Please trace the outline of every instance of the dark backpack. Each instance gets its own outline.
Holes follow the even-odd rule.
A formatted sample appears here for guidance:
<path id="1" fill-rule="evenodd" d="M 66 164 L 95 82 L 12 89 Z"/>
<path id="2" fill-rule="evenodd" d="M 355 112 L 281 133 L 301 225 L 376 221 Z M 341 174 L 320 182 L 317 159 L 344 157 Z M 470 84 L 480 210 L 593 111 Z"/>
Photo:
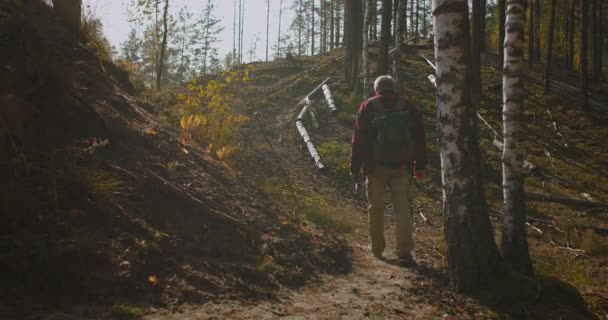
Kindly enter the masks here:
<path id="1" fill-rule="evenodd" d="M 376 135 L 373 148 L 374 160 L 389 163 L 401 163 L 412 159 L 415 146 L 413 131 L 414 133 L 415 120 L 413 114 L 408 110 L 403 110 L 403 106 L 406 101 L 400 97 L 397 101 L 394 110 L 387 109 L 379 97 L 371 101 L 374 108 L 374 118 L 371 125 L 376 129 Z"/>

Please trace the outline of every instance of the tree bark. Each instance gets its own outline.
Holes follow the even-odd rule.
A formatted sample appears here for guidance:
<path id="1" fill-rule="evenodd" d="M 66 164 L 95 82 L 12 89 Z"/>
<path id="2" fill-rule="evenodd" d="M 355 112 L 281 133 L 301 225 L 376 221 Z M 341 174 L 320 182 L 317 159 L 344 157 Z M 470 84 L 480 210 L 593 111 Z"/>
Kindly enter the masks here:
<path id="1" fill-rule="evenodd" d="M 381 32 L 380 45 L 378 59 L 378 65 L 376 73 L 381 75 L 387 73 L 389 68 L 389 56 L 388 56 L 390 41 L 391 43 L 391 27 L 392 5 L 392 0 L 382 0 L 382 19 Z"/>
<path id="2" fill-rule="evenodd" d="M 472 69 L 471 82 L 471 99 L 474 104 L 478 103 L 482 95 L 481 72 L 481 55 L 480 38 L 483 37 L 483 33 L 480 16 L 481 16 L 481 0 L 472 0 L 472 30 L 471 53 L 471 65 Z"/>
<path id="3" fill-rule="evenodd" d="M 505 206 L 501 247 L 504 259 L 515 271 L 528 275 L 533 275 L 532 261 L 530 257 L 526 229 L 526 206 L 525 201 L 523 161 L 524 157 L 523 147 L 524 95 L 523 77 L 524 69 L 523 59 L 525 32 L 526 0 L 509 0 L 505 27 L 506 33 L 506 39 L 504 49 L 505 58 L 503 68 L 503 134 L 504 144 L 502 158 L 504 205 Z"/>
<path id="4" fill-rule="evenodd" d="M 282 6 L 283 0 L 280 0 L 279 5 L 279 16 L 278 31 L 277 50 L 277 59 L 281 57 L 281 33 L 282 13 Z"/>
<path id="5" fill-rule="evenodd" d="M 591 11 L 592 13 L 592 33 L 593 37 L 592 41 L 593 71 L 593 80 L 597 82 L 601 80 L 602 73 L 600 45 L 601 31 L 600 33 L 601 23 L 601 16 L 600 14 L 602 5 L 600 0 L 593 0 L 592 4 L 593 6 Z"/>
<path id="6" fill-rule="evenodd" d="M 338 8 L 336 15 L 335 35 L 336 39 L 335 38 L 336 43 L 336 47 L 341 47 L 343 44 L 343 39 L 341 39 L 341 16 Z"/>
<path id="7" fill-rule="evenodd" d="M 311 47 L 311 56 L 314 55 L 315 41 L 315 21 L 314 17 L 315 15 L 314 11 L 315 5 L 315 1 L 313 0 L 311 2 Z"/>
<path id="8" fill-rule="evenodd" d="M 444 230 L 447 246 L 447 267 L 451 284 L 457 292 L 471 292 L 492 286 L 504 270 L 494 239 L 493 229 L 489 219 L 480 170 L 481 164 L 481 154 L 479 148 L 476 109 L 470 102 L 470 90 L 466 87 L 470 79 L 470 36 L 467 0 L 433 0 L 433 15 L 435 58 L 437 65 L 437 114 L 443 187 L 443 206 L 445 222 Z"/>
<path id="9" fill-rule="evenodd" d="M 574 67 L 574 30 L 574 26 L 576 3 L 577 0 L 571 0 L 571 7 L 568 13 L 568 42 L 567 67 L 572 70 Z"/>
<path id="10" fill-rule="evenodd" d="M 588 108 L 588 74 L 587 76 L 588 68 L 587 46 L 588 24 L 588 0 L 580 0 L 581 24 L 581 30 L 580 45 L 581 49 L 580 78 L 580 87 L 581 85 L 580 94 L 580 111 L 586 112 Z"/>
<path id="11" fill-rule="evenodd" d="M 265 61 L 268 61 L 269 53 L 269 23 L 270 5 L 270 0 L 267 0 L 267 21 L 266 40 L 266 46 Z"/>
<path id="12" fill-rule="evenodd" d="M 535 45 L 535 59 L 536 63 L 541 63 L 541 54 L 542 56 L 541 49 L 541 7 L 540 0 L 532 0 L 534 3 L 534 20 L 536 21 L 535 26 L 535 39 L 534 37 Z"/>
<path id="13" fill-rule="evenodd" d="M 598 12 L 599 18 L 598 25 L 599 23 L 598 38 L 599 56 L 598 60 L 599 66 L 598 64 L 598 69 L 600 73 L 599 78 L 600 81 L 604 81 L 603 58 L 604 60 L 604 20 L 605 18 L 603 14 L 604 10 L 604 0 L 599 0 L 599 5 Z"/>
<path id="14" fill-rule="evenodd" d="M 334 18 L 335 14 L 334 11 L 335 9 L 334 4 L 336 0 L 331 0 L 330 3 L 330 37 L 329 44 L 330 50 L 333 50 L 335 45 L 334 40 L 335 42 L 334 36 L 335 38 L 334 26 L 335 22 Z"/>
<path id="15" fill-rule="evenodd" d="M 401 0 L 396 21 L 397 27 L 395 35 L 396 39 L 396 54 L 394 55 L 393 66 L 393 75 L 396 86 L 398 94 L 401 90 L 402 84 L 401 82 L 400 67 L 402 55 L 402 48 L 404 44 L 405 36 L 406 10 L 406 0 Z M 400 0 L 396 0 L 398 3 Z"/>
<path id="16" fill-rule="evenodd" d="M 410 0 L 410 35 L 417 35 L 415 34 L 414 25 L 414 1 L 416 0 Z"/>
<path id="17" fill-rule="evenodd" d="M 419 24 L 419 11 L 420 7 L 419 4 L 419 0 L 416 0 L 415 22 L 415 34 L 416 36 L 419 35 L 419 29 L 420 31 Z"/>
<path id="18" fill-rule="evenodd" d="M 362 80 L 363 94 L 364 98 L 367 98 L 369 91 L 369 64 L 368 60 L 369 40 L 371 32 L 370 28 L 371 15 L 372 11 L 372 7 L 376 2 L 373 0 L 365 0 L 365 11 L 363 24 L 362 53 Z"/>
<path id="19" fill-rule="evenodd" d="M 502 64 L 504 60 L 504 53 L 503 48 L 505 36 L 505 27 L 504 29 L 505 24 L 506 4 L 506 0 L 498 0 L 498 32 L 499 30 L 498 46 L 499 60 L 502 67 Z"/>
<path id="20" fill-rule="evenodd" d="M 534 63 L 535 57 L 535 49 L 534 45 L 535 31 L 534 7 L 534 2 L 530 0 L 529 11 L 528 34 L 528 59 L 530 64 Z"/>
<path id="21" fill-rule="evenodd" d="M 344 26 L 345 58 L 345 78 L 351 89 L 355 89 L 358 81 L 357 77 L 359 70 L 359 59 L 362 48 L 362 38 L 361 36 L 363 32 L 362 23 L 362 4 L 360 0 L 345 0 L 344 3 L 344 19 L 345 17 Z"/>
<path id="22" fill-rule="evenodd" d="M 69 25 L 72 29 L 76 31 L 80 31 L 81 26 L 82 4 L 82 0 L 52 0 L 53 8 L 56 14 Z"/>
<path id="23" fill-rule="evenodd" d="M 480 16 L 481 22 L 481 32 L 479 40 L 480 42 L 480 48 L 481 52 L 486 52 L 487 47 L 486 36 L 486 29 L 487 23 L 486 19 L 487 7 L 487 0 L 481 0 L 481 12 Z"/>
<path id="24" fill-rule="evenodd" d="M 552 56 L 553 51 L 554 35 L 553 37 L 554 31 L 555 20 L 556 6 L 556 0 L 551 0 L 551 7 L 550 18 L 547 29 L 547 45 L 545 57 L 544 80 L 544 93 L 546 94 L 550 93 L 550 79 Z"/>
<path id="25" fill-rule="evenodd" d="M 160 89 L 162 85 L 162 78 L 164 71 L 165 67 L 166 53 L 167 48 L 168 28 L 168 20 L 169 0 L 165 0 L 165 4 L 163 12 L 163 33 L 162 38 L 159 58 L 156 79 L 156 89 Z"/>

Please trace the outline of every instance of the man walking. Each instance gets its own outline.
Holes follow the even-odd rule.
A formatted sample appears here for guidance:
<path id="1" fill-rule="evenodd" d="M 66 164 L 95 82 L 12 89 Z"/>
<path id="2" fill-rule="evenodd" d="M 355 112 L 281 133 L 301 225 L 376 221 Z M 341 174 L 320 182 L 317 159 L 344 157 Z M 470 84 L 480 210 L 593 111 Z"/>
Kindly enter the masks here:
<path id="1" fill-rule="evenodd" d="M 380 76 L 375 80 L 374 88 L 377 95 L 364 101 L 359 108 L 353 130 L 350 163 L 351 174 L 354 181 L 359 184 L 363 175 L 367 177 L 367 185 L 368 209 L 372 252 L 375 257 L 381 258 L 385 248 L 384 229 L 384 200 L 386 187 L 389 187 L 395 213 L 396 231 L 396 253 L 401 266 L 415 266 L 411 253 L 413 246 L 413 218 L 411 210 L 412 174 L 418 179 L 423 178 L 427 162 L 424 127 L 421 112 L 411 102 L 395 92 L 395 83 L 391 76 Z"/>

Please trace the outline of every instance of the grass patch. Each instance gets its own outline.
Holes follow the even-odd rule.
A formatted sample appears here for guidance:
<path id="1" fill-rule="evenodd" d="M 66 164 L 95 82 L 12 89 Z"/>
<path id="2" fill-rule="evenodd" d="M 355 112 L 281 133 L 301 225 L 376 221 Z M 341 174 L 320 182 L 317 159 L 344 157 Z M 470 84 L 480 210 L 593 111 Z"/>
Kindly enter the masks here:
<path id="1" fill-rule="evenodd" d="M 141 319 L 144 314 L 143 309 L 135 306 L 129 305 L 118 305 L 113 307 L 110 313 L 111 319 L 122 320 L 130 320 Z"/>
<path id="2" fill-rule="evenodd" d="M 318 208 L 310 207 L 305 207 L 300 209 L 298 213 L 306 220 L 320 227 L 334 230 L 341 233 L 348 233 L 353 230 L 353 226 L 347 221 L 331 214 L 330 212 L 325 211 Z"/>

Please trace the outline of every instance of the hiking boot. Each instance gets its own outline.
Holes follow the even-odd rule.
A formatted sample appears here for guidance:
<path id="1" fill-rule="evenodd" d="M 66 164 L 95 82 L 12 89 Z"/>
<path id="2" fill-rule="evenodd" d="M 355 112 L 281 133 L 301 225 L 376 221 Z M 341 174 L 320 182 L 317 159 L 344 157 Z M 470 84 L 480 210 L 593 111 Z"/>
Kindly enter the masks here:
<path id="1" fill-rule="evenodd" d="M 409 268 L 416 267 L 417 265 L 416 261 L 415 261 L 411 255 L 407 255 L 399 257 L 398 258 L 398 265 L 402 267 Z"/>

